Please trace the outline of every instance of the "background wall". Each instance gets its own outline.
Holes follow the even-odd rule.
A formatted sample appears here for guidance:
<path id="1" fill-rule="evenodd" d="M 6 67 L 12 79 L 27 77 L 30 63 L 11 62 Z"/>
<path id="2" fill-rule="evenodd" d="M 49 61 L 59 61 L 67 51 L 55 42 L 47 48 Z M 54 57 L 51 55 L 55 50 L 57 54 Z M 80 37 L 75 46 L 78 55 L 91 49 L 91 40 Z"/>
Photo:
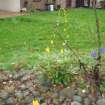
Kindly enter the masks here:
<path id="1" fill-rule="evenodd" d="M 76 7 L 76 0 L 71 0 L 71 5 L 72 9 L 74 7 Z"/>
<path id="2" fill-rule="evenodd" d="M 42 0 L 38 2 L 33 2 L 33 7 L 36 9 L 45 10 L 46 8 L 46 6 L 47 0 Z"/>
<path id="3" fill-rule="evenodd" d="M 0 10 L 10 11 L 15 12 L 19 12 L 20 10 L 20 0 L 0 0 Z"/>
<path id="4" fill-rule="evenodd" d="M 60 5 L 61 8 L 66 8 L 66 0 L 56 0 L 56 5 Z"/>
<path id="5" fill-rule="evenodd" d="M 28 3 L 27 8 L 26 6 L 27 9 L 31 8 L 32 4 L 32 2 L 33 0 L 20 0 L 20 7 L 21 9 L 24 8 L 24 3 L 27 1 Z"/>

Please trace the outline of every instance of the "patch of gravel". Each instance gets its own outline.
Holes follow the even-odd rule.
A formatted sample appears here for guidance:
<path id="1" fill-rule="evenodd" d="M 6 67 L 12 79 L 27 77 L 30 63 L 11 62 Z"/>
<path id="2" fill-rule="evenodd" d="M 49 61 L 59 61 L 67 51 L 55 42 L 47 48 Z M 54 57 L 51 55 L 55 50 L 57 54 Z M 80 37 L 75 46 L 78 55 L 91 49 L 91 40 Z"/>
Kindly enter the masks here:
<path id="1" fill-rule="evenodd" d="M 96 98 L 87 93 L 81 93 L 83 92 L 79 89 L 75 89 L 70 87 L 66 88 L 62 88 L 60 89 L 52 87 L 45 82 L 40 79 L 38 79 L 38 76 L 42 74 L 38 73 L 34 72 L 36 71 L 16 71 L 12 72 L 8 71 L 2 71 L 1 69 L 0 74 L 0 105 L 32 105 L 32 102 L 35 98 L 38 99 L 41 105 L 105 105 L 105 98 L 101 96 L 100 96 Z"/>

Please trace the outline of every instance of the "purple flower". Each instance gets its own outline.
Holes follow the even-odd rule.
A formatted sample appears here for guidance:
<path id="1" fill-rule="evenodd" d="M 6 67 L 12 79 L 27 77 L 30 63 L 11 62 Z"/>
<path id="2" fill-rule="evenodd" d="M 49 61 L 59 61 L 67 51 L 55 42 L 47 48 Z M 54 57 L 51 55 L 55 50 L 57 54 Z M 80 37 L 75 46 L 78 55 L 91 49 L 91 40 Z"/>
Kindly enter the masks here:
<path id="1" fill-rule="evenodd" d="M 93 51 L 92 51 L 90 55 L 93 57 L 96 57 L 97 56 L 97 52 L 95 50 Z M 105 52 L 105 48 L 100 48 L 99 51 L 100 55 L 104 54 Z"/>
<path id="2" fill-rule="evenodd" d="M 105 48 L 100 48 L 99 50 L 101 55 L 105 53 Z"/>
<path id="3" fill-rule="evenodd" d="M 96 51 L 92 51 L 91 54 L 92 57 L 96 57 L 97 55 Z"/>

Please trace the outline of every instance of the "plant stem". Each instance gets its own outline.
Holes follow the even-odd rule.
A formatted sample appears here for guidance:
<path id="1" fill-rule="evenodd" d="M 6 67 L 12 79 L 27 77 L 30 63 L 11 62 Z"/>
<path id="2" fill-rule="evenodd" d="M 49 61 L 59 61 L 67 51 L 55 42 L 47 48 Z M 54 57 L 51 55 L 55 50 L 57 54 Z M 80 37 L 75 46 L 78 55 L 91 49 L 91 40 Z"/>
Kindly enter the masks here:
<path id="1" fill-rule="evenodd" d="M 101 42 L 100 30 L 99 19 L 97 14 L 96 5 L 96 0 L 93 0 L 93 3 L 94 13 L 96 21 L 96 32 L 97 36 L 98 48 L 98 57 L 97 55 L 98 64 L 101 64 L 101 53 L 100 55 Z"/>
<path id="2" fill-rule="evenodd" d="M 95 83 L 98 93 L 99 91 L 101 95 L 102 94 L 100 90 L 100 81 L 101 83 L 100 75 L 101 61 L 101 54 L 100 50 L 101 46 L 101 41 L 100 28 L 99 20 L 96 8 L 96 0 L 93 0 L 93 6 L 94 14 L 96 22 L 96 32 L 97 38 L 97 42 L 98 46 L 97 44 L 98 51 L 97 54 L 98 52 L 97 59 L 96 58 L 97 62 L 93 70 L 95 71 L 93 71 L 94 75 Z"/>

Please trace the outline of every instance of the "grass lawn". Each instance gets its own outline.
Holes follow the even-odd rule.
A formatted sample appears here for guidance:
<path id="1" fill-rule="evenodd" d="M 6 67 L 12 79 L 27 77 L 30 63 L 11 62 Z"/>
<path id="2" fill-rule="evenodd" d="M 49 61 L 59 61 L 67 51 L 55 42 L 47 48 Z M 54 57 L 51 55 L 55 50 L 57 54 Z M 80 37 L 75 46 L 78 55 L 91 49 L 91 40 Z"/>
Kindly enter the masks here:
<path id="1" fill-rule="evenodd" d="M 60 51 L 59 50 L 62 48 L 62 42 L 57 34 L 56 33 L 54 38 L 53 35 L 54 37 L 53 33 L 55 29 L 54 26 L 55 26 L 57 21 L 59 21 L 60 22 L 59 31 L 65 39 L 66 41 L 67 39 L 72 47 L 73 48 L 80 52 L 85 52 L 89 53 L 91 50 L 96 49 L 97 44 L 96 40 L 97 42 L 95 31 L 96 31 L 95 20 L 94 14 L 92 9 L 73 9 L 68 11 L 68 22 L 66 25 L 66 33 L 64 30 L 64 25 L 65 27 L 64 21 L 64 17 L 61 12 L 61 16 L 59 18 L 58 13 L 59 12 L 37 12 L 31 15 L 25 16 L 16 17 L 3 19 L 0 19 L 0 67 L 7 68 L 11 67 L 12 64 L 20 62 L 24 62 L 25 65 L 29 64 L 32 65 L 36 63 L 38 58 L 37 54 L 41 54 L 41 53 L 45 52 L 46 47 L 51 47 L 49 48 L 55 47 L 52 49 Z M 105 42 L 105 10 L 98 10 L 98 15 L 100 19 L 100 29 L 102 38 L 103 46 L 104 48 Z M 54 40 L 54 46 L 51 45 L 51 40 Z"/>

